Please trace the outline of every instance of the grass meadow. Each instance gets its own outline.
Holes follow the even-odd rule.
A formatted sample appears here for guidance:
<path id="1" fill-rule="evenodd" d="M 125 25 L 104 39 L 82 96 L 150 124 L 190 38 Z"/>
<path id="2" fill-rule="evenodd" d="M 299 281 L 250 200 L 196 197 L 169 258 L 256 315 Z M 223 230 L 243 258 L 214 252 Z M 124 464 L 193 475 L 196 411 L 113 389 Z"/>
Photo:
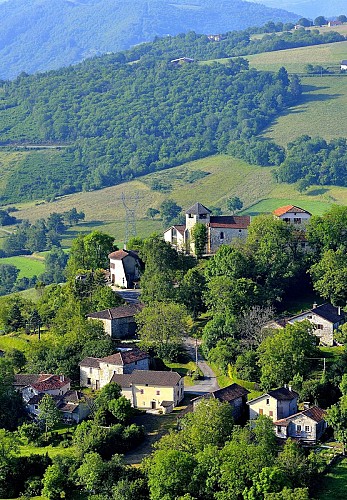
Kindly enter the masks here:
<path id="1" fill-rule="evenodd" d="M 318 500 L 346 500 L 347 468 L 347 460 L 346 458 L 338 462 L 333 465 L 330 470 L 322 479 L 320 485 L 319 491 L 316 492 L 315 497 Z"/>
<path id="2" fill-rule="evenodd" d="M 27 256 L 17 256 L 2 258 L 0 260 L 1 264 L 13 265 L 19 269 L 19 273 L 18 278 L 26 277 L 30 278 L 34 276 L 34 275 L 38 276 L 45 271 L 44 259 L 29 255 Z"/>

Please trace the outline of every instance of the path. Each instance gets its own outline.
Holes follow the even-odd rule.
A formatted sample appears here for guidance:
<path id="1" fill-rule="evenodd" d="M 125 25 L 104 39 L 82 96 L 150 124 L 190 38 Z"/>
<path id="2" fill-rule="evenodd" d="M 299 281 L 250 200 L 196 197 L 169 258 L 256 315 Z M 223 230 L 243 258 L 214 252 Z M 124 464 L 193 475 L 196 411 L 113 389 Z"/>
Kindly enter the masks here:
<path id="1" fill-rule="evenodd" d="M 197 385 L 189 386 L 185 387 L 185 393 L 196 393 L 198 394 L 212 392 L 219 389 L 217 378 L 215 374 L 198 351 L 198 365 L 204 376 L 203 380 L 197 381 Z M 195 361 L 196 351 L 196 339 L 187 336 L 184 340 L 184 345 L 191 358 Z M 198 341 L 198 347 L 201 343 L 201 341 Z"/>

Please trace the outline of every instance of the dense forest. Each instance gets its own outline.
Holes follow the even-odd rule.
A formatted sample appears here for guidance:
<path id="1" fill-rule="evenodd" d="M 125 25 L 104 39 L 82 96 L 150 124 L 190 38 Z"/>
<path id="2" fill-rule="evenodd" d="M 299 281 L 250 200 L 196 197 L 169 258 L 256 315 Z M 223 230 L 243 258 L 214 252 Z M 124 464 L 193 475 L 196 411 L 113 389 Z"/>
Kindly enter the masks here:
<path id="1" fill-rule="evenodd" d="M 168 3 L 164 0 L 82 0 L 78 1 L 56 0 L 52 2 L 43 2 L 39 0 L 12 0 L 0 4 L 0 16 L 2 20 L 2 29 L 0 35 L 1 78 L 15 78 L 22 70 L 30 73 L 49 70 L 77 63 L 86 58 L 105 53 L 127 49 L 136 44 L 152 40 L 156 36 L 174 35 L 192 30 L 202 33 L 219 33 L 234 29 L 244 29 L 250 26 L 260 26 L 268 21 L 296 22 L 299 16 L 276 8 L 270 8 L 240 0 L 195 0 L 193 7 L 188 0 L 177 0 Z"/>
<path id="2" fill-rule="evenodd" d="M 57 194 L 65 194 L 83 189 L 90 190 L 116 184 L 147 173 L 175 166 L 184 162 L 224 151 L 230 140 L 250 137 L 264 128 L 274 116 L 296 101 L 300 93 L 300 86 L 295 76 L 290 79 L 283 68 L 276 74 L 248 70 L 248 62 L 242 59 L 231 60 L 227 65 L 218 64 L 202 65 L 196 63 L 176 65 L 169 62 L 150 59 L 134 64 L 119 63 L 119 55 L 110 55 L 102 58 L 92 59 L 77 66 L 41 75 L 19 77 L 16 81 L 3 83 L 0 104 L 0 141 L 9 147 L 28 143 L 55 143 L 69 145 L 60 151 L 50 150 L 44 155 L 34 152 L 27 156 L 9 176 L 5 190 L 0 199 L 2 204 Z"/>

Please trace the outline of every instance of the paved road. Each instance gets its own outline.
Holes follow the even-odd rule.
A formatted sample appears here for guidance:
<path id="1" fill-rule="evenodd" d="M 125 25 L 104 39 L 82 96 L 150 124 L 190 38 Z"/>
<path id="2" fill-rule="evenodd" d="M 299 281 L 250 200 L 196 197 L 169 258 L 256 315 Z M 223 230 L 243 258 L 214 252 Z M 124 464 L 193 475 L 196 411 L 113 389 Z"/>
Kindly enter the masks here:
<path id="1" fill-rule="evenodd" d="M 204 359 L 198 351 L 198 365 L 200 369 L 204 375 L 204 379 L 196 382 L 198 383 L 193 386 L 189 386 L 185 387 L 185 393 L 195 393 L 200 394 L 205 393 L 212 392 L 219 389 L 217 379 L 213 371 L 208 365 Z M 187 337 L 184 340 L 184 344 L 186 349 L 193 360 L 195 360 L 196 352 L 195 348 L 196 342 L 195 338 Z M 202 342 L 198 341 L 198 345 Z"/>

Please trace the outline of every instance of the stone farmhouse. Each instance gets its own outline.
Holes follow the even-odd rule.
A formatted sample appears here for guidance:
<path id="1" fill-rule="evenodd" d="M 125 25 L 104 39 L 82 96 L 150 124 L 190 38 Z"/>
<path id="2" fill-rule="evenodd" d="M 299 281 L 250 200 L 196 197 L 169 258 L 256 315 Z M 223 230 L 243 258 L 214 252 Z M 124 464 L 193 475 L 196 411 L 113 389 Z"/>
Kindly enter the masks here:
<path id="1" fill-rule="evenodd" d="M 288 223 L 296 225 L 298 228 L 303 226 L 308 222 L 312 215 L 311 213 L 299 207 L 291 205 L 287 205 L 279 208 L 273 211 L 273 213 L 275 216 Z"/>
<path id="2" fill-rule="evenodd" d="M 74 390 L 70 390 L 70 379 L 63 376 L 48 374 L 15 374 L 14 386 L 21 394 L 23 398 L 27 412 L 34 418 L 39 417 L 39 405 L 45 395 L 48 394 L 54 399 L 57 407 L 62 414 L 63 421 L 67 423 L 75 422 L 78 423 L 89 415 L 90 410 L 82 393 Z"/>
<path id="3" fill-rule="evenodd" d="M 321 438 L 327 426 L 326 422 L 324 419 L 325 411 L 320 408 L 315 406 L 311 408 L 307 407 L 302 411 L 299 412 L 297 403 L 298 395 L 290 386 L 268 391 L 268 392 L 258 397 L 251 400 L 247 403 L 250 409 L 250 421 L 255 420 L 261 415 L 266 415 L 271 418 L 274 423 L 274 430 L 277 437 L 282 439 L 293 438 L 306 442 L 314 443 Z"/>
<path id="4" fill-rule="evenodd" d="M 207 229 L 207 243 L 205 251 L 206 254 L 214 254 L 222 244 L 229 244 L 238 239 L 247 237 L 247 230 L 250 223 L 250 216 L 212 216 L 210 210 L 200 203 L 196 203 L 188 209 L 185 215 L 186 219 L 185 225 L 173 225 L 164 232 L 164 240 L 170 243 L 177 250 L 189 253 L 195 253 L 194 246 L 191 236 L 191 232 L 196 223 L 201 223 L 206 225 Z"/>
<path id="5" fill-rule="evenodd" d="M 80 387 L 89 387 L 92 389 L 96 390 L 100 389 L 110 382 L 113 375 L 116 374 L 130 374 L 134 370 L 149 370 L 150 364 L 150 358 L 148 354 L 138 349 L 131 349 L 127 350 L 123 350 L 119 352 L 103 358 L 99 358 L 87 357 L 79 363 L 80 371 Z"/>
<path id="6" fill-rule="evenodd" d="M 123 250 L 118 250 L 108 255 L 110 263 L 110 276 L 111 284 L 119 287 L 130 288 L 134 288 L 139 280 L 140 278 L 142 263 L 137 253 L 131 250 L 121 249 Z"/>
<path id="7" fill-rule="evenodd" d="M 340 307 L 336 307 L 329 303 L 326 303 L 321 305 L 313 304 L 312 308 L 297 315 L 279 320 L 275 320 L 267 324 L 265 328 L 273 328 L 278 329 L 283 328 L 288 324 L 293 324 L 299 321 L 308 320 L 314 327 L 314 334 L 318 337 L 320 344 L 328 346 L 334 346 L 334 334 L 339 327 L 346 321 L 346 314 Z"/>
<path id="8" fill-rule="evenodd" d="M 307 442 L 317 442 L 322 436 L 327 428 L 327 424 L 324 418 L 326 413 L 326 411 L 314 405 L 313 407 L 304 409 L 304 410 L 288 417 L 274 422 L 276 437 L 283 439 L 292 438 Z"/>
<path id="9" fill-rule="evenodd" d="M 122 339 L 135 337 L 136 329 L 135 315 L 143 309 L 143 304 L 132 304 L 128 303 L 117 307 L 111 308 L 104 310 L 91 313 L 87 315 L 88 320 L 97 320 L 102 321 L 106 333 L 113 339 Z"/>
<path id="10" fill-rule="evenodd" d="M 129 400 L 134 408 L 150 410 L 158 410 L 159 412 L 168 413 L 182 401 L 184 394 L 184 383 L 183 379 L 177 372 L 165 371 L 145 371 L 135 370 L 130 374 L 114 374 L 111 380 L 121 386 L 123 395 Z"/>

